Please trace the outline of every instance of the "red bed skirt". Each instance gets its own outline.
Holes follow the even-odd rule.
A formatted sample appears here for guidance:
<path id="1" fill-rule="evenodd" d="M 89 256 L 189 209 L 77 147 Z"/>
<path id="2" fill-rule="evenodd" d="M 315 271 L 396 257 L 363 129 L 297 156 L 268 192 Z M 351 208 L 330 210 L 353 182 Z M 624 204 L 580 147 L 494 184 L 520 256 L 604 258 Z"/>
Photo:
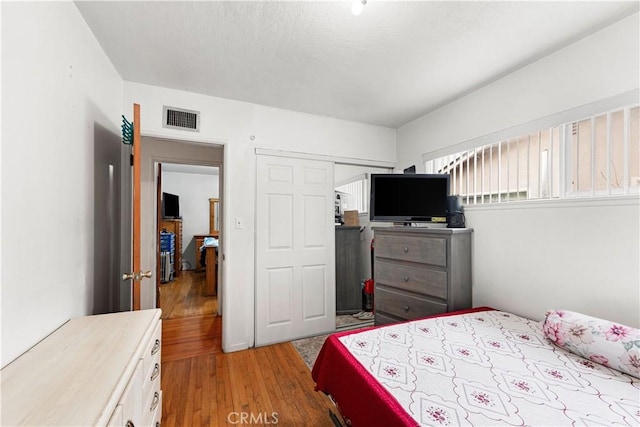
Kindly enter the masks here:
<path id="1" fill-rule="evenodd" d="M 320 351 L 312 369 L 312 377 L 316 384 L 316 390 L 332 396 L 343 417 L 353 426 L 417 426 L 417 422 L 407 413 L 397 401 L 349 352 L 337 338 L 360 332 L 361 329 L 333 334 L 328 337 Z M 442 317 L 482 311 L 493 310 L 489 307 L 479 307 L 473 309 L 457 311 L 428 317 Z"/>

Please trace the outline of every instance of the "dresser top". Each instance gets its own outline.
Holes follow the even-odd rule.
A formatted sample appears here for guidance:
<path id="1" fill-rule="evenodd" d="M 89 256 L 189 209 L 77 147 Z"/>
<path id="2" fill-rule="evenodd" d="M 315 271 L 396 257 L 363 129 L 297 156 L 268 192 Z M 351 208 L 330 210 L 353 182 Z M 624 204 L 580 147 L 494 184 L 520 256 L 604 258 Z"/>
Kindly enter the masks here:
<path id="1" fill-rule="evenodd" d="M 461 228 L 427 227 L 420 227 L 398 226 L 393 226 L 391 227 L 373 227 L 373 232 L 386 232 L 409 233 L 423 233 L 448 235 L 457 234 L 465 234 L 474 232 L 472 228 Z"/>
<path id="2" fill-rule="evenodd" d="M 86 426 L 107 423 L 144 349 L 145 344 L 154 332 L 153 327 L 160 319 L 161 309 L 146 310 L 90 316 L 71 319 L 35 346 L 5 367 L 0 373 L 2 417 L 1 425 L 62 425 Z"/>

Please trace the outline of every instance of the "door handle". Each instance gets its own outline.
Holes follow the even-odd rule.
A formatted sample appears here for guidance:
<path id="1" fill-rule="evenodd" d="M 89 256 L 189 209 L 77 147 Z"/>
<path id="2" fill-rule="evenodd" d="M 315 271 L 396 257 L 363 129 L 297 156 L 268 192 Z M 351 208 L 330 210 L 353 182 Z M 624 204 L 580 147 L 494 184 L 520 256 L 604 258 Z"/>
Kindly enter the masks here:
<path id="1" fill-rule="evenodd" d="M 132 280 L 139 281 L 143 278 L 151 278 L 152 276 L 152 272 L 150 271 L 146 271 L 148 272 L 144 272 L 124 273 L 122 276 L 122 280 Z"/>

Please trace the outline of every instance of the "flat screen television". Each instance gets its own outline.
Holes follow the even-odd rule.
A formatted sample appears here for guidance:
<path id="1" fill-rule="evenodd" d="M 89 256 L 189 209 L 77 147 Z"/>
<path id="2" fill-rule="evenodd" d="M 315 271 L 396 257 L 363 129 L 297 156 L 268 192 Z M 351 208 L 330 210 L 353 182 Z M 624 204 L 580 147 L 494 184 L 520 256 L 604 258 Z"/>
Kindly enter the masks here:
<path id="1" fill-rule="evenodd" d="M 418 222 L 445 222 L 447 213 L 447 197 L 449 193 L 450 178 L 448 174 L 371 174 L 370 213 L 370 221 L 377 221 L 411 223 Z"/>
<path id="2" fill-rule="evenodd" d="M 179 196 L 174 194 L 163 192 L 162 195 L 162 216 L 165 218 L 180 218 L 179 200 Z"/>

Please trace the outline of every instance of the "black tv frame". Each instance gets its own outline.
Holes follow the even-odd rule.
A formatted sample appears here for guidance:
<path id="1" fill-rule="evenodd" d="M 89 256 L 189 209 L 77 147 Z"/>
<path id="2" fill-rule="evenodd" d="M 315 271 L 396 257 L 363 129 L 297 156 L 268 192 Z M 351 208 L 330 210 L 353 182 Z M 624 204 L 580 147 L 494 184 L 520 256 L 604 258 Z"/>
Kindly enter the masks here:
<path id="1" fill-rule="evenodd" d="M 371 174 L 370 179 L 371 186 L 369 210 L 371 222 L 392 222 L 408 224 L 413 223 L 445 223 L 447 212 L 447 198 L 450 192 L 450 175 L 445 174 Z M 388 187 L 384 190 L 388 193 L 382 195 L 380 186 L 384 181 L 387 186 L 396 186 L 396 191 L 393 195 Z M 385 202 L 386 209 L 376 205 L 382 196 L 388 197 Z M 435 207 L 425 206 L 425 199 L 433 203 Z M 403 204 L 400 204 L 398 197 L 402 197 Z M 395 207 L 391 205 L 395 196 Z"/>
<path id="2" fill-rule="evenodd" d="M 162 218 L 173 219 L 181 218 L 180 213 L 179 196 L 171 193 L 163 192 L 162 195 Z M 167 210 L 168 206 L 166 205 L 170 202 L 172 210 L 168 214 Z M 176 215 L 172 215 L 175 213 Z"/>

